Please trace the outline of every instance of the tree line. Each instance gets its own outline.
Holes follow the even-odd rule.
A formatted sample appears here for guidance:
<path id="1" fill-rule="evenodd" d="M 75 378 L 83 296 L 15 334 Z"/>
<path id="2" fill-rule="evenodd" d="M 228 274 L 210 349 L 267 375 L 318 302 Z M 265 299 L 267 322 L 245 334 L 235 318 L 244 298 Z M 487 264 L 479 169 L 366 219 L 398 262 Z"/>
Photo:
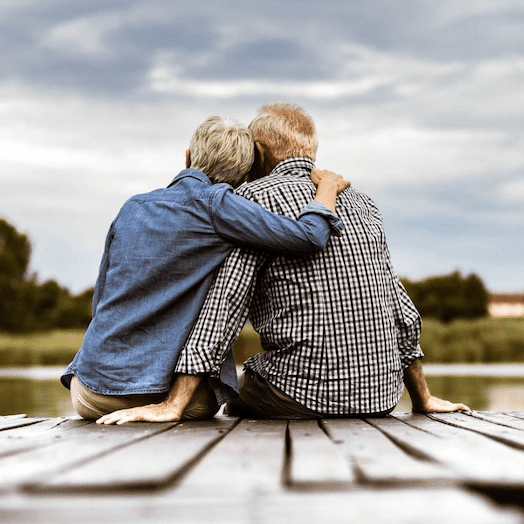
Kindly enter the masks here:
<path id="1" fill-rule="evenodd" d="M 77 295 L 72 295 L 67 288 L 60 286 L 54 279 L 39 284 L 36 275 L 27 275 L 31 252 L 31 244 L 28 236 L 17 231 L 15 227 L 6 220 L 0 218 L 0 331 L 18 333 L 66 328 L 86 328 L 91 319 L 93 287 Z M 488 315 L 489 295 L 481 279 L 474 274 L 464 277 L 457 271 L 449 275 L 432 277 L 416 282 L 406 279 L 401 279 L 403 284 L 423 317 L 436 319 L 445 322 L 458 318 L 473 319 Z"/>
<path id="2" fill-rule="evenodd" d="M 89 289 L 77 295 L 71 294 L 67 288 L 61 286 L 53 279 L 39 284 L 36 275 L 27 275 L 31 252 L 31 244 L 28 236 L 19 232 L 6 220 L 0 218 L 0 331 L 19 333 L 38 331 L 45 331 L 62 328 L 86 328 L 91 318 L 91 308 L 93 289 Z"/>
<path id="3" fill-rule="evenodd" d="M 446 323 L 459 318 L 466 319 L 474 319 L 488 316 L 490 296 L 481 279 L 474 274 L 464 277 L 457 271 L 447 275 L 431 277 L 414 283 L 408 279 L 402 279 L 403 284 L 423 318 L 432 318 Z"/>

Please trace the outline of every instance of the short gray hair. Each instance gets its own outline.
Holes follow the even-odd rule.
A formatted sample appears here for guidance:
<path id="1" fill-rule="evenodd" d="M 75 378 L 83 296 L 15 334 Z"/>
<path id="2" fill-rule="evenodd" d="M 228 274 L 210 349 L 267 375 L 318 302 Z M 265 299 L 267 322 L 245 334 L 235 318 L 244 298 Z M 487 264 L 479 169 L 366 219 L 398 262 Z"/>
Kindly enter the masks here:
<path id="1" fill-rule="evenodd" d="M 266 104 L 259 111 L 259 115 L 248 125 L 255 141 L 267 146 L 274 157 L 279 162 L 287 158 L 302 157 L 307 157 L 315 161 L 318 144 L 315 125 L 311 117 L 299 106 L 281 102 Z"/>
<path id="2" fill-rule="evenodd" d="M 216 116 L 211 116 L 196 129 L 190 142 L 191 167 L 202 171 L 209 177 L 212 183 L 226 183 L 236 186 L 240 184 L 251 167 L 254 160 L 254 143 L 251 133 L 246 126 L 233 119 Z"/>

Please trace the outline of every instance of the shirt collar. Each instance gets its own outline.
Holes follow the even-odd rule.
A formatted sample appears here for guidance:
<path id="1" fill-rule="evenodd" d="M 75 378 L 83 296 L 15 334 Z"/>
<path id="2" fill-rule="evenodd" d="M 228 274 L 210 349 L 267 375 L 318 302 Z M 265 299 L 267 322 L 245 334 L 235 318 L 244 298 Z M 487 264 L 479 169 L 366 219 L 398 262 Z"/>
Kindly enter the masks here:
<path id="1" fill-rule="evenodd" d="M 305 175 L 309 176 L 312 170 L 315 166 L 311 159 L 304 157 L 298 157 L 294 158 L 289 158 L 282 161 L 278 163 L 271 173 L 271 175 L 277 174 L 281 174 L 285 173 L 289 174 L 290 171 L 298 172 L 297 174 L 301 175 Z"/>
<path id="2" fill-rule="evenodd" d="M 202 182 L 208 185 L 212 185 L 210 179 L 202 172 L 195 169 L 189 168 L 180 172 L 172 181 L 167 187 L 170 187 L 176 182 L 184 178 L 190 177 L 197 179 Z"/>

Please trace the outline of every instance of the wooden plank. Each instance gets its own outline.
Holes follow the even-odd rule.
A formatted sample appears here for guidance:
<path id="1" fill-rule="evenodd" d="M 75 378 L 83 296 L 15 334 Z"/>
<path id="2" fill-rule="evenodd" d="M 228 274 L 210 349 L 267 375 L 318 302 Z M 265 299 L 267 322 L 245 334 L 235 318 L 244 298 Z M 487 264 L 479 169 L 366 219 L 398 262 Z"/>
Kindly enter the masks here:
<path id="1" fill-rule="evenodd" d="M 42 447 L 56 442 L 56 434 L 49 431 L 60 426 L 60 432 L 66 431 L 89 423 L 88 421 L 80 420 L 72 420 L 67 417 L 62 418 L 44 419 L 27 426 L 21 426 L 0 432 L 0 457 L 21 453 L 38 447 Z"/>
<path id="2" fill-rule="evenodd" d="M 490 411 L 472 411 L 470 416 L 496 424 L 524 431 L 524 420 L 505 413 Z"/>
<path id="3" fill-rule="evenodd" d="M 131 423 L 124 425 L 105 426 L 92 423 L 88 423 L 67 431 L 61 430 L 59 426 L 50 431 L 55 441 L 51 444 L 22 453 L 0 459 L 0 490 L 12 489 L 15 485 L 31 481 L 35 483 L 51 474 L 68 469 L 122 446 L 128 445 L 132 442 L 155 434 L 173 426 L 173 424 Z M 71 423 L 79 423 L 83 421 L 71 421 Z"/>
<path id="4" fill-rule="evenodd" d="M 522 523 L 521 515 L 513 511 L 505 511 L 490 503 L 485 499 L 459 489 L 449 488 L 357 490 L 341 493 L 336 492 L 318 493 L 286 493 L 258 505 L 260 509 L 256 519 L 244 522 L 259 522 L 263 524 L 283 523 L 310 524 L 326 523 L 333 524 L 361 523 L 414 524 L 471 524 Z"/>
<path id="5" fill-rule="evenodd" d="M 109 453 L 35 483 L 25 485 L 26 489 L 51 491 L 52 490 L 66 491 L 97 490 L 148 489 L 160 487 L 172 481 L 194 462 L 199 459 L 204 452 L 235 425 L 236 419 L 217 418 L 207 421 L 184 422 L 172 427 L 168 426 L 161 432 L 153 433 L 147 438 L 138 441 L 124 447 L 120 447 Z"/>
<path id="6" fill-rule="evenodd" d="M 282 490 L 282 481 L 285 458 L 285 447 L 287 420 L 251 420 L 245 419 L 221 440 L 212 450 L 181 479 L 175 495 L 187 497 L 202 492 L 208 496 L 223 497 L 233 497 L 238 501 L 264 494 L 273 494 Z"/>
<path id="7" fill-rule="evenodd" d="M 524 411 L 508 411 L 510 412 L 505 412 L 505 414 L 519 419 L 524 419 Z"/>
<path id="8" fill-rule="evenodd" d="M 398 415 L 384 419 L 373 419 L 373 423 L 401 445 L 445 465 L 458 475 L 461 481 L 473 486 L 501 487 L 520 490 L 524 489 L 524 453 L 477 433 L 443 423 L 437 420 L 424 415 L 408 414 Z"/>
<path id="9" fill-rule="evenodd" d="M 197 524 L 207 523 L 212 524 L 317 524 L 325 522 L 331 524 L 346 524 L 350 522 L 400 524 L 521 524 L 523 514 L 491 504 L 488 499 L 455 487 L 438 488 L 434 487 L 421 489 L 354 489 L 344 492 L 333 491 L 329 492 L 281 491 L 277 493 L 256 493 L 243 498 L 210 495 L 205 491 L 197 490 L 190 496 L 176 497 L 177 489 L 146 495 L 140 493 L 125 497 L 112 495 L 95 497 L 77 496 L 73 494 L 56 497 L 21 497 L 8 501 L 0 498 L 0 512 L 3 524 L 53 524 L 70 521 L 76 524 L 166 524 L 170 523 Z M 229 476 L 225 473 L 222 483 L 227 484 Z"/>
<path id="10" fill-rule="evenodd" d="M 431 413 L 428 416 L 435 420 L 460 428 L 479 433 L 515 448 L 524 449 L 524 431 L 517 429 L 495 424 L 461 413 Z"/>
<path id="11" fill-rule="evenodd" d="M 356 480 L 352 472 L 343 455 L 320 427 L 318 422 L 314 420 L 290 420 L 289 425 L 290 452 L 286 482 L 290 487 L 308 489 L 322 489 L 347 486 Z"/>
<path id="12" fill-rule="evenodd" d="M 360 481 L 371 484 L 410 484 L 423 482 L 427 484 L 433 482 L 442 484 L 444 480 L 450 480 L 455 476 L 449 471 L 435 463 L 415 457 L 409 454 L 395 443 L 378 429 L 366 421 L 357 419 L 334 419 L 323 421 L 329 433 L 342 449 Z"/>
<path id="13" fill-rule="evenodd" d="M 44 420 L 43 418 L 29 418 L 25 415 L 12 415 L 10 416 L 4 416 L 0 417 L 0 431 L 8 430 L 13 428 L 25 426 L 37 423 L 38 422 Z"/>

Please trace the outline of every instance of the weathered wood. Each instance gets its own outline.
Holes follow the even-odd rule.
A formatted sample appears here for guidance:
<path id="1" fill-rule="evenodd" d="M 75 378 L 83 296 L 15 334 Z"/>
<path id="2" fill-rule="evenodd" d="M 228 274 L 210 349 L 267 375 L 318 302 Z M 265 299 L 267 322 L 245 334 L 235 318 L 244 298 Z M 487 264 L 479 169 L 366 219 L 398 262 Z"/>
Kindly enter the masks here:
<path id="1" fill-rule="evenodd" d="M 66 496 L 30 498 L 21 497 L 5 502 L 0 498 L 0 512 L 3 524 L 55 524 L 71 520 L 78 524 L 170 524 L 174 523 L 193 524 L 278 524 L 345 524 L 354 522 L 396 524 L 522 524 L 522 514 L 495 505 L 486 498 L 461 489 L 445 488 L 403 489 L 352 489 L 346 492 L 334 491 L 329 492 L 283 491 L 278 493 L 240 498 L 224 496 L 217 497 L 200 490 L 189 497 L 176 497 L 176 490 L 148 495 L 138 494 L 128 497 L 114 496 L 80 497 L 72 494 Z"/>
<path id="2" fill-rule="evenodd" d="M 93 423 L 87 424 L 80 420 L 70 422 L 79 426 L 65 431 L 60 430 L 60 425 L 52 430 L 55 441 L 51 444 L 12 456 L 5 457 L 0 460 L 0 489 L 11 489 L 14 485 L 30 481 L 34 483 L 55 473 L 70 468 L 133 442 L 164 430 L 167 425 L 157 424 L 141 424 L 137 423 L 118 426 L 104 426 Z"/>
<path id="3" fill-rule="evenodd" d="M 287 470 L 286 481 L 290 486 L 311 489 L 316 486 L 321 488 L 347 486 L 356 480 L 343 455 L 319 426 L 319 422 L 312 420 L 291 420 L 289 424 L 290 456 Z"/>
<path id="4" fill-rule="evenodd" d="M 524 505 L 524 450 L 499 442 L 487 433 L 508 438 L 521 433 L 521 419 L 511 414 L 476 412 L 474 417 L 462 415 L 443 422 L 446 416 L 399 414 L 383 419 L 341 419 L 320 421 L 257 421 L 220 417 L 212 421 L 159 424 L 132 423 L 121 426 L 101 426 L 81 420 L 63 419 L 38 420 L 30 425 L 0 431 L 0 483 L 0 520 L 2 524 L 21 523 L 48 524 L 72 520 L 76 524 L 126 524 L 175 522 L 224 524 L 285 522 L 290 524 L 366 522 L 445 524 L 523 524 L 524 513 L 493 504 L 488 497 L 464 489 L 464 485 L 496 499 Z M 0 423 L 18 420 L 0 418 Z"/>
<path id="5" fill-rule="evenodd" d="M 8 416 L 0 417 L 0 431 L 7 430 L 18 427 L 21 427 L 34 424 L 45 419 L 41 418 L 29 418 L 25 415 L 12 415 Z"/>
<path id="6" fill-rule="evenodd" d="M 414 414 L 409 414 L 374 420 L 373 423 L 392 438 L 413 451 L 444 465 L 457 474 L 462 481 L 470 485 L 498 487 L 505 487 L 509 489 L 524 489 L 524 453 L 493 440 L 483 435 L 454 426 L 445 424 L 427 416 Z"/>
<path id="7" fill-rule="evenodd" d="M 499 412 L 489 411 L 474 411 L 470 413 L 471 418 L 472 417 L 487 421 L 491 423 L 500 425 L 524 431 L 524 420 L 523 420 L 511 415 Z"/>
<path id="8" fill-rule="evenodd" d="M 185 496 L 200 492 L 217 497 L 233 496 L 238 500 L 269 494 L 273 495 L 282 490 L 282 478 L 285 459 L 285 440 L 287 420 L 243 420 L 225 438 L 218 442 L 214 449 L 201 460 L 181 480 L 177 488 L 177 494 Z"/>
<path id="9" fill-rule="evenodd" d="M 392 484 L 396 485 L 400 483 L 409 484 L 421 482 L 442 484 L 446 480 L 452 479 L 454 475 L 437 464 L 426 460 L 422 460 L 409 454 L 403 449 L 370 423 L 363 420 L 356 419 L 350 420 L 335 419 L 324 421 L 327 430 L 344 452 L 349 463 L 353 466 L 359 479 L 363 482 L 371 484 Z"/>
<path id="10" fill-rule="evenodd" d="M 460 413 L 447 413 L 441 414 L 433 413 L 428 415 L 433 419 L 457 427 L 482 434 L 486 436 L 513 447 L 524 449 L 524 431 L 517 429 L 499 425 L 464 414 Z"/>
<path id="11" fill-rule="evenodd" d="M 516 523 L 521 521 L 521 517 L 511 511 L 501 510 L 480 497 L 456 488 L 427 488 L 423 489 L 406 489 L 356 490 L 348 492 L 300 493 L 278 497 L 274 500 L 268 500 L 261 508 L 258 519 L 244 522 L 259 522 L 263 524 L 272 524 L 276 522 L 302 524 L 316 524 L 320 523 L 339 524 L 357 523 L 418 524 L 422 523 L 427 524 L 496 524 L 500 522 Z"/>
<path id="12" fill-rule="evenodd" d="M 20 426 L 7 430 L 1 435 L 6 438 L 0 439 L 0 457 L 21 453 L 36 448 L 41 448 L 52 443 L 56 442 L 56 433 L 49 431 L 60 426 L 60 432 L 66 431 L 89 423 L 88 421 L 83 421 L 77 420 L 73 421 L 66 417 L 61 418 L 47 419 L 39 419 L 34 423 L 24 426 Z"/>
<path id="13" fill-rule="evenodd" d="M 130 444 L 76 466 L 35 483 L 31 483 L 26 489 L 71 491 L 90 490 L 110 490 L 159 488 L 172 481 L 203 454 L 234 425 L 235 419 L 218 418 L 209 421 L 193 422 L 184 422 L 177 425 L 168 424 L 161 430 L 154 432 L 150 430 L 140 439 Z"/>
<path id="14" fill-rule="evenodd" d="M 505 414 L 511 416 L 515 418 L 522 419 L 524 420 L 524 412 L 510 411 L 509 412 L 505 412 Z"/>

